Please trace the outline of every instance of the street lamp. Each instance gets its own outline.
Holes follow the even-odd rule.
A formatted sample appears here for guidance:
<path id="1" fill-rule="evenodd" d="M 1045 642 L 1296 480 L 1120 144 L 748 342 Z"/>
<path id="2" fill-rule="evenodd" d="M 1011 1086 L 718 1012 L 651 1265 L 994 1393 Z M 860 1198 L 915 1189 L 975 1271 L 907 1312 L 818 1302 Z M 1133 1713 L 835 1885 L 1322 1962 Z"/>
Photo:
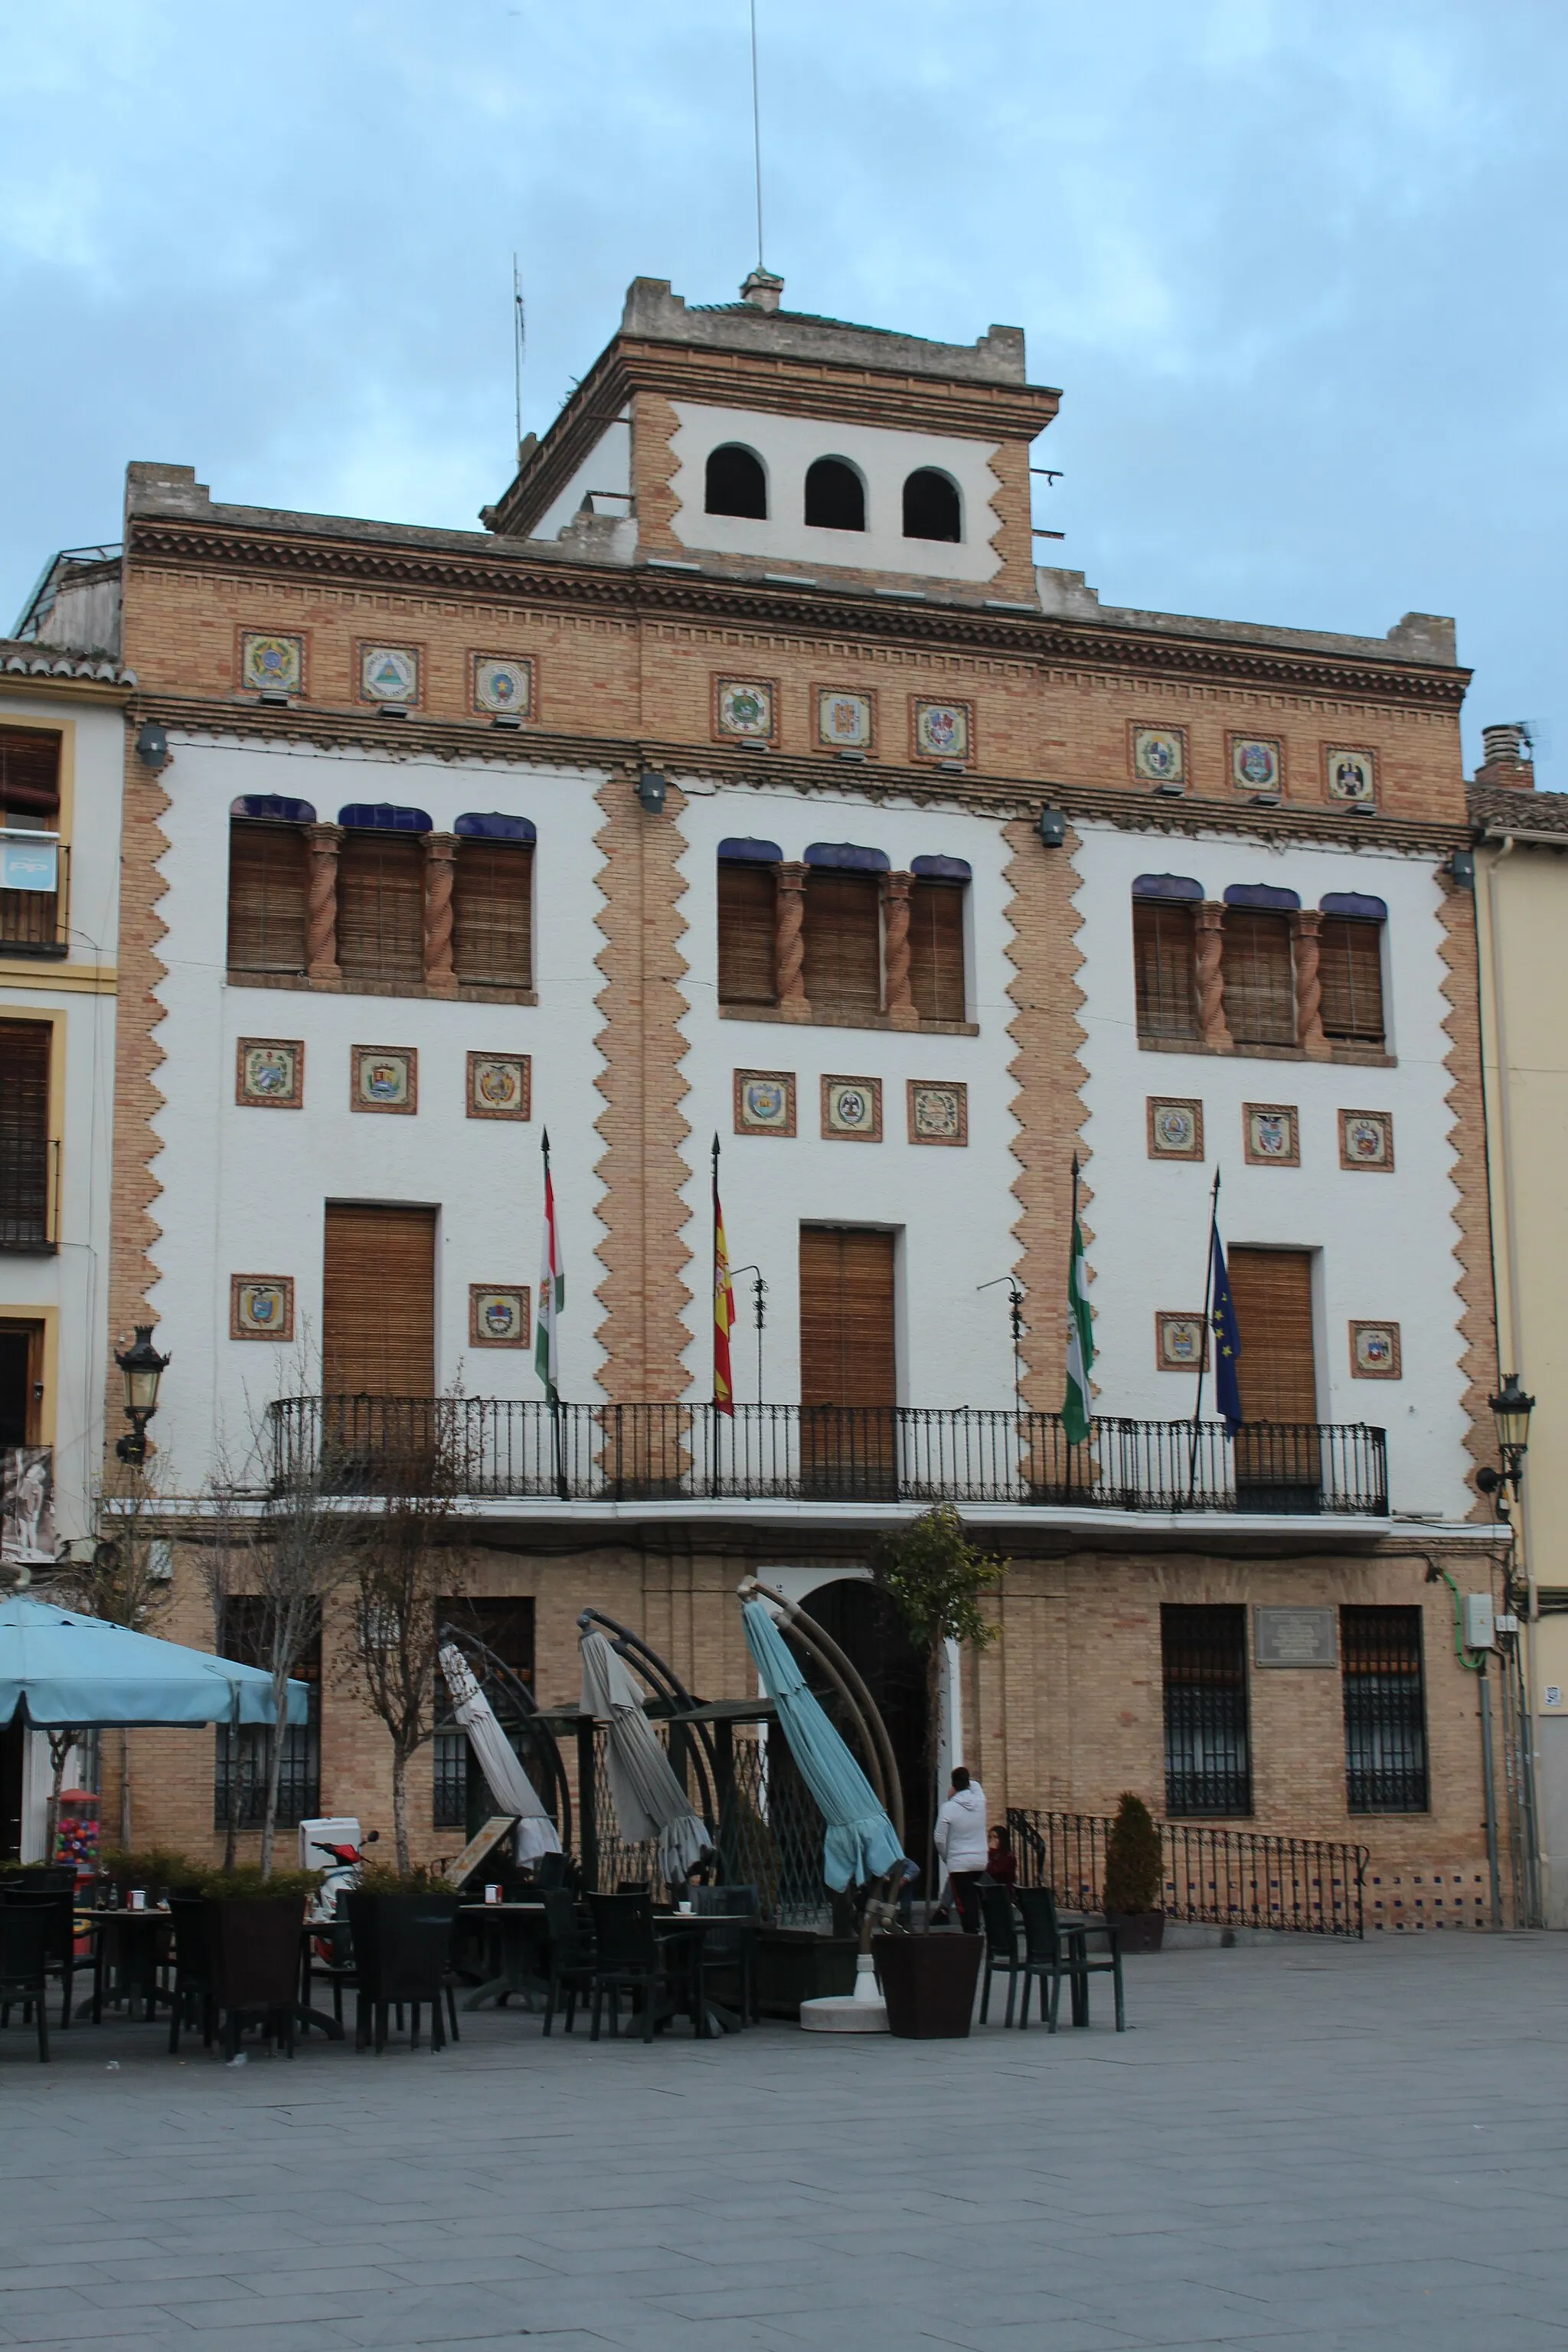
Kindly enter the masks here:
<path id="1" fill-rule="evenodd" d="M 1508 1480 L 1517 1495 L 1521 1482 L 1522 1459 L 1528 1448 L 1530 1422 L 1536 1400 L 1523 1391 L 1517 1372 L 1510 1372 L 1500 1391 L 1488 1400 L 1493 1415 L 1498 1444 Z"/>
<path id="2" fill-rule="evenodd" d="M 147 1455 L 146 1424 L 157 1410 L 160 1381 L 172 1358 L 160 1354 L 153 1343 L 152 1326 L 137 1325 L 132 1345 L 122 1352 L 116 1350 L 115 1360 L 123 1377 L 124 1410 L 132 1429 L 117 1441 L 116 1456 L 126 1465 L 141 1466 Z"/>

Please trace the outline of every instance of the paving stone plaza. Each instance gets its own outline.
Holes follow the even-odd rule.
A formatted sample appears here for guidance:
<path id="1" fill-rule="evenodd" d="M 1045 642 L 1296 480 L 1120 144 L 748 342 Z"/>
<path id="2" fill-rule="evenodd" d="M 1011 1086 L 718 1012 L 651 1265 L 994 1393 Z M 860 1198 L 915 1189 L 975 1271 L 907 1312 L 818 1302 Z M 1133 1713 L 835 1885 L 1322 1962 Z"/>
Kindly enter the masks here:
<path id="1" fill-rule="evenodd" d="M 986 2352 L 1119 2352 L 1119 2347 L 1224 2344 L 1235 2352 L 1512 2352 L 1568 2344 L 1568 2126 L 1563 2096 L 1568 1939 L 1432 1937 L 1341 1946 L 1294 1938 L 1129 1962 L 1129 2033 L 1114 2036 L 1105 1998 L 1089 2032 L 979 2029 L 970 2042 L 837 2042 L 776 2024 L 719 2042 L 542 2040 L 536 2019 L 491 2011 L 463 2018 L 460 2048 L 363 2056 L 312 2040 L 293 2063 L 258 2055 L 233 2070 L 189 2047 L 181 2065 L 156 2028 L 73 2027 L 44 2068 L 15 2014 L 0 2042 L 1 2343 L 210 2352 L 316 2352 L 357 2345 L 650 2352 L 949 2346 Z"/>

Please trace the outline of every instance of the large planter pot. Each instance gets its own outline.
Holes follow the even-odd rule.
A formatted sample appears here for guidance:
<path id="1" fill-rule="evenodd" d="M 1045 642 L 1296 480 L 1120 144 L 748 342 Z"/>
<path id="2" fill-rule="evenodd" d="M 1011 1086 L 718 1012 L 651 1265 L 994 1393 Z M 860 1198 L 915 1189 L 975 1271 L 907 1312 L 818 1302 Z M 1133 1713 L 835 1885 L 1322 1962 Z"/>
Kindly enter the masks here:
<path id="1" fill-rule="evenodd" d="M 966 2038 L 970 2033 L 984 1947 L 983 1937 L 939 1933 L 909 1935 L 880 1934 L 872 1937 L 872 1949 L 887 2009 L 889 2032 L 900 2038 Z"/>
<path id="2" fill-rule="evenodd" d="M 1106 1912 L 1107 1923 L 1116 1931 L 1118 1946 L 1123 1955 L 1158 1952 L 1162 1949 L 1165 1917 L 1163 1909 L 1137 1913 Z"/>
<path id="3" fill-rule="evenodd" d="M 300 1961 L 300 1945 L 304 1909 L 300 1896 L 208 1899 L 205 1906 L 214 1998 L 225 2011 L 274 2010 L 290 2007 L 296 2001 Z"/>
<path id="4" fill-rule="evenodd" d="M 795 2021 L 803 2002 L 816 1999 L 850 1996 L 855 1987 L 858 1944 L 856 1938 L 825 1936 L 809 1929 L 763 1929 L 758 1934 L 756 1965 L 758 2002 L 763 2014 Z"/>
<path id="5" fill-rule="evenodd" d="M 395 1895 L 349 1894 L 347 1904 L 355 1963 L 363 1997 L 373 2003 L 427 2003 L 438 1999 L 450 1959 L 458 1895 L 416 1892 Z"/>

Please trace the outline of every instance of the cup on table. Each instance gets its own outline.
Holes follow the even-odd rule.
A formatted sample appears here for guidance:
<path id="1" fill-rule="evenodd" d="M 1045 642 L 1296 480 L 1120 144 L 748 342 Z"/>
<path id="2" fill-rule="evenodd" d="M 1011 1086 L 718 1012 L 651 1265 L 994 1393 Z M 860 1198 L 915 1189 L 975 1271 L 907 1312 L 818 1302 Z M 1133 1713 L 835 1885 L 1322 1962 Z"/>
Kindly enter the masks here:
<path id="1" fill-rule="evenodd" d="M 145 1910 L 147 1906 L 146 1889 L 133 1888 L 128 1891 L 128 1906 L 131 1910 L 138 1912 Z"/>
<path id="2" fill-rule="evenodd" d="M 691 1916 L 693 1906 L 689 1900 L 684 1900 L 678 1903 L 677 1907 L 678 1913 L 682 1916 Z"/>
<path id="3" fill-rule="evenodd" d="M 488 1905 L 500 1905 L 504 1900 L 504 1886 L 499 1883 L 486 1884 L 484 1891 L 484 1900 Z"/>

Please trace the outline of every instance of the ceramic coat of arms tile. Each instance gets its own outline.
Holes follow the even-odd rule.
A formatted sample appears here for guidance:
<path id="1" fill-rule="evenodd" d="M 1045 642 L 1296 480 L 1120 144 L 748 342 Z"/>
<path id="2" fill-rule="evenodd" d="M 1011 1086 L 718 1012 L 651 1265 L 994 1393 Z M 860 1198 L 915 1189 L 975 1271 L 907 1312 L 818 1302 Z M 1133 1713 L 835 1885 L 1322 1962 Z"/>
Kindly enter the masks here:
<path id="1" fill-rule="evenodd" d="M 1300 1167 L 1299 1114 L 1296 1107 L 1261 1104 L 1246 1104 L 1243 1108 L 1245 1160 L 1250 1166 Z"/>
<path id="2" fill-rule="evenodd" d="M 293 1339 L 294 1286 L 292 1278 L 236 1275 L 231 1277 L 230 1338 L 237 1339 L 288 1341 Z"/>
<path id="3" fill-rule="evenodd" d="M 251 691 L 296 695 L 304 692 L 304 637 L 298 635 L 244 631 L 239 635 L 239 681 L 242 688 Z"/>
<path id="4" fill-rule="evenodd" d="M 1146 1139 L 1148 1156 L 1152 1159 L 1201 1162 L 1204 1157 L 1203 1104 L 1192 1098 L 1146 1098 Z"/>
<path id="5" fill-rule="evenodd" d="M 1280 744 L 1278 740 L 1233 735 L 1230 740 L 1231 782 L 1237 789 L 1251 792 L 1279 792 L 1282 787 L 1283 768 Z"/>
<path id="6" fill-rule="evenodd" d="M 736 1134 L 794 1137 L 796 1131 L 795 1081 L 794 1073 L 739 1070 L 733 1073 L 733 1122 Z"/>
<path id="7" fill-rule="evenodd" d="M 1133 723 L 1131 729 L 1131 762 L 1133 776 L 1140 781 L 1153 783 L 1184 784 L 1187 772 L 1185 730 Z"/>
<path id="8" fill-rule="evenodd" d="M 973 738 L 973 706 L 966 701 L 939 701 L 916 698 L 911 707 L 912 751 L 918 759 L 965 761 L 971 756 Z"/>
<path id="9" fill-rule="evenodd" d="M 1401 1377 L 1401 1347 L 1399 1324 L 1387 1321 L 1352 1321 L 1349 1325 L 1352 1376 L 1360 1379 L 1396 1380 Z"/>
<path id="10" fill-rule="evenodd" d="M 910 1144 L 963 1147 L 967 1145 L 967 1086 L 960 1082 L 929 1082 L 908 1081 L 908 1138 Z"/>
<path id="11" fill-rule="evenodd" d="M 875 731 L 875 699 L 870 693 L 819 687 L 816 690 L 816 737 L 823 748 L 869 750 L 873 745 Z"/>
<path id="12" fill-rule="evenodd" d="M 366 644 L 360 647 L 359 688 L 362 698 L 374 702 L 412 706 L 419 700 L 420 662 L 418 651 L 412 647 Z"/>
<path id="13" fill-rule="evenodd" d="M 1156 1313 L 1156 1361 L 1159 1370 L 1196 1373 L 1202 1365 L 1206 1365 L 1205 1332 L 1202 1314 L 1162 1311 Z"/>
<path id="14" fill-rule="evenodd" d="M 241 1038 L 237 1042 L 236 1101 L 242 1106 L 289 1108 L 301 1108 L 305 1048 L 303 1041 Z"/>
<path id="15" fill-rule="evenodd" d="M 1386 1172 L 1394 1169 L 1394 1138 L 1392 1115 L 1383 1111 L 1342 1110 L 1339 1113 L 1342 1168 Z"/>
<path id="16" fill-rule="evenodd" d="M 713 681 L 713 720 L 716 735 L 724 739 L 771 742 L 775 733 L 776 688 L 771 680 L 742 679 L 720 677 Z"/>
<path id="17" fill-rule="evenodd" d="M 531 1116 L 531 1056 L 522 1055 L 468 1052 L 467 1058 L 467 1116 L 474 1118 L 526 1121 Z"/>
<path id="18" fill-rule="evenodd" d="M 355 1046 L 352 1050 L 353 1070 L 350 1108 L 361 1112 L 414 1114 L 417 1107 L 417 1056 L 416 1050 Z"/>
<path id="19" fill-rule="evenodd" d="M 526 1286 L 514 1285 L 469 1285 L 469 1343 L 476 1348 L 526 1348 L 530 1336 L 530 1292 Z"/>
<path id="20" fill-rule="evenodd" d="M 523 718 L 533 715 L 533 663 L 528 658 L 480 656 L 473 656 L 473 698 L 476 709 L 491 713 L 512 713 Z"/>
<path id="21" fill-rule="evenodd" d="M 821 1132 L 825 1139 L 880 1142 L 882 1135 L 881 1080 L 874 1077 L 824 1076 L 821 1081 Z"/>
<path id="22" fill-rule="evenodd" d="M 1375 800 L 1375 764 L 1373 753 L 1361 750 L 1325 747 L 1325 778 L 1329 796 L 1338 800 L 1355 803 L 1366 803 Z"/>

